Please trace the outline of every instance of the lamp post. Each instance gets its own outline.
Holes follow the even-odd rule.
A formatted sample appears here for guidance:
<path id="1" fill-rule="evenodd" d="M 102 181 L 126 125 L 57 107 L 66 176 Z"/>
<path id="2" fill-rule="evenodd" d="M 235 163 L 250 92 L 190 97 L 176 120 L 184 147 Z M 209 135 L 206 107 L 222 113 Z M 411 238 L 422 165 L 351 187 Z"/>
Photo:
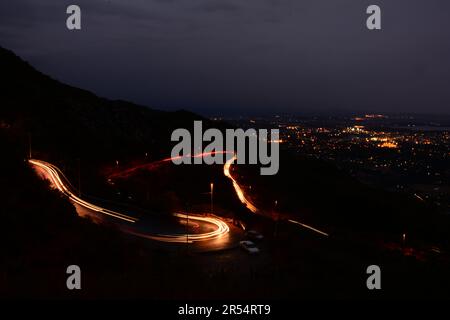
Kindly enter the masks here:
<path id="1" fill-rule="evenodd" d="M 213 195 L 214 185 L 212 182 L 210 185 L 210 204 L 211 214 L 213 214 Z"/>
<path id="2" fill-rule="evenodd" d="M 189 251 L 189 213 L 190 207 L 189 202 L 186 202 L 186 252 L 188 255 Z"/>
<path id="3" fill-rule="evenodd" d="M 186 215 L 187 213 L 186 228 L 186 245 L 188 249 L 189 239 L 189 213 L 187 210 Z"/>
<path id="4" fill-rule="evenodd" d="M 278 236 L 277 235 L 278 228 L 279 218 L 279 213 L 278 213 L 276 218 L 274 219 L 276 219 L 275 224 L 274 237 Z M 277 204 L 277 200 L 275 200 L 274 207 L 275 212 L 276 210 Z"/>
<path id="5" fill-rule="evenodd" d="M 80 158 L 76 159 L 79 161 L 77 161 L 78 167 L 77 165 L 78 169 L 78 193 L 80 198 L 81 196 L 81 160 Z"/>
<path id="6" fill-rule="evenodd" d="M 32 142 L 31 133 L 28 134 L 29 150 L 29 159 L 32 159 Z"/>

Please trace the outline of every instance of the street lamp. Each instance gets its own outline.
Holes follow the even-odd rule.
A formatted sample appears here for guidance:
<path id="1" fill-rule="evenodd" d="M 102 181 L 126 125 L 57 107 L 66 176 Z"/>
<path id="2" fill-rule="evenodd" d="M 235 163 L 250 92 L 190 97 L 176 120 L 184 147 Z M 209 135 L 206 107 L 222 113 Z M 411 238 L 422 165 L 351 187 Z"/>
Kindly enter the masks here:
<path id="1" fill-rule="evenodd" d="M 189 202 L 186 202 L 186 253 L 188 253 L 189 247 L 189 213 L 190 207 Z"/>
<path id="2" fill-rule="evenodd" d="M 78 167 L 77 165 L 78 169 L 78 193 L 80 198 L 81 196 L 81 160 L 80 158 L 76 159 L 79 161 L 77 161 Z"/>
<path id="3" fill-rule="evenodd" d="M 278 211 L 277 218 L 273 217 L 275 218 L 275 224 L 274 237 L 278 236 L 277 235 L 278 230 L 278 226 L 280 215 Z M 275 200 L 274 206 L 274 210 L 275 212 L 273 213 L 276 213 L 277 201 L 278 200 Z"/>
<path id="4" fill-rule="evenodd" d="M 213 195 L 214 185 L 212 182 L 210 185 L 210 195 L 211 205 L 210 203 L 211 209 L 210 207 L 211 211 L 211 214 L 213 214 Z"/>
<path id="5" fill-rule="evenodd" d="M 31 133 L 28 134 L 29 150 L 29 159 L 32 159 L 32 146 Z"/>

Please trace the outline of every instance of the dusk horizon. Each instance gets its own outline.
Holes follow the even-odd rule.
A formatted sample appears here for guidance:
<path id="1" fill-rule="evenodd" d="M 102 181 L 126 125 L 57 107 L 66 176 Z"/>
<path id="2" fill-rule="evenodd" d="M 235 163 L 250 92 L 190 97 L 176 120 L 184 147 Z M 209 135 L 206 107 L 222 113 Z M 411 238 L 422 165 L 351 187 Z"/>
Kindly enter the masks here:
<path id="1" fill-rule="evenodd" d="M 0 28 L 1 44 L 12 50 L 40 70 L 58 80 L 111 99 L 120 99 L 163 110 L 187 109 L 196 112 L 209 111 L 215 113 L 245 111 L 251 114 L 275 109 L 288 112 L 303 111 L 349 110 L 357 112 L 448 113 L 450 93 L 445 84 L 450 82 L 449 45 L 450 23 L 443 12 L 450 10 L 450 3 L 435 0 L 433 5 L 424 6 L 421 0 L 392 2 L 381 0 L 377 3 L 387 11 L 382 20 L 386 29 L 369 32 L 365 26 L 365 4 L 347 0 L 342 3 L 306 1 L 254 1 L 244 4 L 234 0 L 206 1 L 128 1 L 80 0 L 78 5 L 87 7 L 83 16 L 83 27 L 77 33 L 64 30 L 66 4 L 46 0 L 39 3 L 23 0 L 0 5 Z M 432 10 L 439 3 L 440 11 Z"/>

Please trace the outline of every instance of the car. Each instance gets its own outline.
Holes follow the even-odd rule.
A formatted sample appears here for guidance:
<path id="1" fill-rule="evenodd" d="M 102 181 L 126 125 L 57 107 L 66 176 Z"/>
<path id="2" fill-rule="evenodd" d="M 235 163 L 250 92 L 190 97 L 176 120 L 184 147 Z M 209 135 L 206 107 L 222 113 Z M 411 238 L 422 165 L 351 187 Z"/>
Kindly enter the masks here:
<path id="1" fill-rule="evenodd" d="M 240 241 L 240 247 L 242 248 L 250 254 L 256 254 L 260 252 L 260 251 L 256 246 L 254 242 L 246 240 L 242 241 Z"/>
<path id="2" fill-rule="evenodd" d="M 250 239 L 255 240 L 262 240 L 264 238 L 261 234 L 254 230 L 248 230 L 250 231 L 246 232 L 246 236 Z"/>

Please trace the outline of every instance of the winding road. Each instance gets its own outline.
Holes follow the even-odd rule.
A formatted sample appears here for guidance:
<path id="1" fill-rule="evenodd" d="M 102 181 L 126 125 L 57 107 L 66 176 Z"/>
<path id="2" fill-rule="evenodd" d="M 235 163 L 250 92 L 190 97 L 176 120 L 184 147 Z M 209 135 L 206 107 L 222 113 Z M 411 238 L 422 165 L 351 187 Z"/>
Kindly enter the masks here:
<path id="1" fill-rule="evenodd" d="M 224 166 L 224 175 L 231 180 L 236 193 L 239 199 L 252 213 L 257 213 L 261 211 L 248 199 L 236 180 L 231 174 L 230 170 L 231 166 L 238 157 L 234 156 L 226 162 Z M 287 219 L 288 222 L 299 226 L 314 232 L 319 235 L 328 237 L 329 234 L 319 229 L 298 221 L 297 220 Z"/>
<path id="2" fill-rule="evenodd" d="M 191 222 L 195 222 L 203 226 L 203 229 L 208 229 L 215 228 L 211 231 L 191 234 L 179 233 L 149 234 L 138 230 L 143 228 L 134 228 L 130 226 L 139 222 L 139 218 L 131 215 L 125 214 L 96 205 L 82 199 L 73 192 L 67 180 L 62 173 L 56 166 L 44 161 L 34 159 L 30 159 L 29 163 L 37 169 L 44 177 L 50 181 L 52 186 L 61 192 L 76 206 L 77 212 L 81 215 L 85 215 L 86 211 L 114 218 L 125 224 L 122 229 L 127 231 L 128 233 L 163 242 L 178 243 L 191 243 L 210 240 L 216 240 L 226 235 L 230 232 L 229 226 L 223 221 L 216 217 L 192 215 L 192 214 L 178 212 L 173 214 L 175 217 Z"/>
<path id="3" fill-rule="evenodd" d="M 121 230 L 133 235 L 162 242 L 171 243 L 192 243 L 207 242 L 218 248 L 222 248 L 231 242 L 230 235 L 230 228 L 226 222 L 215 216 L 211 216 L 207 214 L 203 216 L 196 215 L 185 212 L 176 212 L 172 215 L 179 219 L 181 223 L 195 223 L 197 227 L 198 233 L 192 233 L 180 232 L 180 230 L 174 231 L 155 232 L 150 230 L 149 226 L 141 222 L 137 215 L 123 213 L 96 205 L 80 198 L 75 192 L 68 181 L 60 170 L 55 166 L 47 162 L 30 158 L 29 162 L 42 176 L 50 181 L 52 186 L 61 192 L 74 204 L 78 214 L 81 216 L 86 215 L 99 217 L 109 217 L 120 223 Z M 260 210 L 249 200 L 236 180 L 232 175 L 230 171 L 232 165 L 237 158 L 234 154 L 233 157 L 226 161 L 223 170 L 224 175 L 231 180 L 234 189 L 239 199 L 246 208 L 253 213 L 260 213 Z M 157 166 L 165 162 L 171 161 L 172 157 L 162 160 L 129 169 L 117 174 L 112 178 L 123 177 L 130 175 L 137 170 L 149 166 Z M 289 218 L 288 222 L 292 223 L 307 229 L 323 236 L 329 236 L 329 234 L 311 226 Z M 198 154 L 193 157 L 202 157 L 208 154 Z M 227 151 L 221 153 L 232 153 Z"/>
<path id="4" fill-rule="evenodd" d="M 242 189 L 237 182 L 232 176 L 230 172 L 230 168 L 231 166 L 237 158 L 236 156 L 232 156 L 234 157 L 232 158 L 227 161 L 226 162 L 224 166 L 224 175 L 231 180 L 236 193 L 239 199 L 251 212 L 256 213 L 257 213 L 258 209 L 247 199 Z"/>

